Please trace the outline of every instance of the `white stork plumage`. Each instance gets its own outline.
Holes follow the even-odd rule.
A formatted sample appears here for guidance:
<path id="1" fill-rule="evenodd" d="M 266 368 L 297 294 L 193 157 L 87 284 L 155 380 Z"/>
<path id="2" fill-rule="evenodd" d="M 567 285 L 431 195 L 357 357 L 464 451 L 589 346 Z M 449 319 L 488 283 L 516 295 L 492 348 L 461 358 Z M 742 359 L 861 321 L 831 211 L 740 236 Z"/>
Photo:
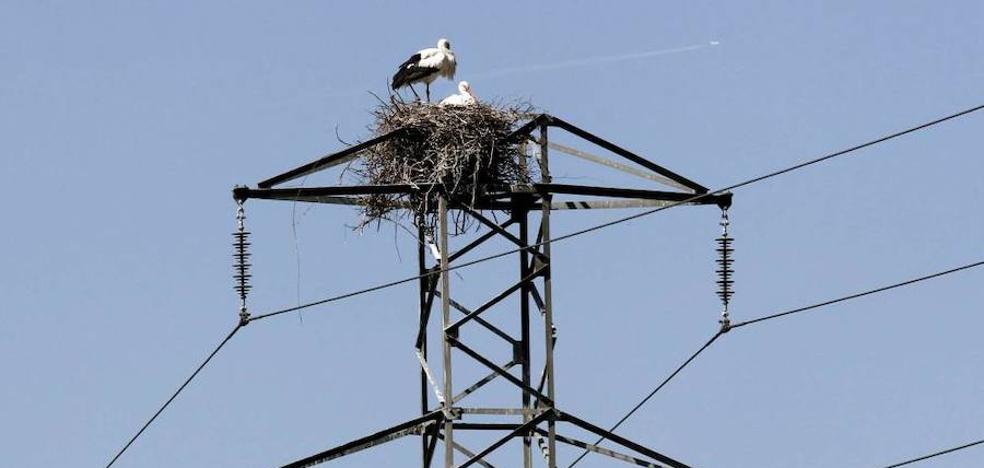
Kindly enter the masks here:
<path id="1" fill-rule="evenodd" d="M 456 69 L 456 59 L 451 50 L 449 40 L 441 38 L 438 42 L 436 48 L 422 49 L 401 64 L 392 79 L 391 87 L 395 91 L 402 87 L 409 86 L 415 96 L 420 99 L 412 85 L 421 82 L 425 83 L 427 100 L 430 101 L 429 90 L 429 85 L 439 77 L 453 79 Z"/>
<path id="2" fill-rule="evenodd" d="M 477 103 L 477 97 L 472 93 L 470 84 L 466 81 L 461 81 L 458 85 L 459 93 L 447 97 L 440 102 L 439 106 L 460 106 L 473 105 Z"/>

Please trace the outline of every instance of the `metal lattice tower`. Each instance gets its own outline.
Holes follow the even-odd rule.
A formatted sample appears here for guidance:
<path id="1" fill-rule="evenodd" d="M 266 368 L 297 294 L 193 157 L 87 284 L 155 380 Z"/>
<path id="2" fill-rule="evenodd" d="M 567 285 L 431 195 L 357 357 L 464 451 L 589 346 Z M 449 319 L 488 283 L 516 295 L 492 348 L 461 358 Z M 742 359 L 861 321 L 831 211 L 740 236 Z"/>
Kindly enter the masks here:
<path id="1" fill-rule="evenodd" d="M 430 468 L 437 458 L 444 467 L 492 466 L 485 458 L 513 439 L 521 439 L 523 467 L 557 467 L 557 443 L 574 446 L 632 464 L 651 467 L 687 467 L 684 463 L 569 414 L 557 406 L 553 359 L 556 341 L 551 274 L 551 213 L 558 210 L 662 207 L 709 193 L 705 187 L 558 118 L 543 113 L 516 130 L 509 138 L 514 142 L 537 145 L 540 181 L 525 185 L 483 187 L 482 196 L 470 206 L 461 201 L 439 198 L 434 205 L 440 223 L 435 236 L 440 252 L 439 261 L 430 260 L 423 242 L 418 246 L 419 288 L 418 308 L 419 322 L 415 343 L 420 369 L 420 417 L 416 418 L 285 465 L 289 468 L 313 466 L 409 435 L 421 437 L 421 466 Z M 396 131 L 337 152 L 259 183 L 257 188 L 238 187 L 233 191 L 236 200 L 267 199 L 350 205 L 359 205 L 359 197 L 374 194 L 418 194 L 430 187 L 405 185 L 275 188 L 280 184 L 351 161 L 366 149 L 386 140 L 405 137 Z M 503 290 L 493 291 L 486 302 L 472 309 L 455 300 L 452 275 L 443 272 L 462 263 L 471 251 L 494 240 L 504 241 L 517 250 L 518 270 L 516 281 Z M 549 157 L 550 149 L 678 189 L 669 191 L 563 184 L 552 183 Z M 471 217 L 484 229 L 474 240 L 453 252 L 449 251 L 449 212 Z M 493 335 L 512 358 L 502 364 L 472 347 L 461 335 L 462 328 L 480 328 Z M 511 407 L 479 405 L 480 388 L 495 380 L 506 381 L 519 395 Z M 548 141 L 550 128 L 558 128 L 632 163 L 611 160 Z M 486 313 L 513 295 L 519 298 L 520 337 L 509 334 L 495 320 L 506 312 Z M 601 447 L 563 435 L 562 430 L 567 424 L 611 441 L 632 453 Z M 496 432 L 502 436 L 484 448 L 464 447 L 458 435 L 473 431 Z M 454 380 L 454 370 L 468 364 L 484 368 L 485 376 L 464 386 Z M 730 206 L 731 194 L 707 195 L 692 204 Z M 509 210 L 510 218 L 499 222 L 484 215 L 482 210 Z M 436 329 L 441 346 L 437 353 L 428 348 L 428 334 Z M 534 320 L 542 321 L 543 334 L 535 336 L 531 331 Z M 554 201 L 554 195 L 592 197 L 588 199 Z M 542 362 L 533 363 L 532 350 L 542 349 Z M 439 359 L 443 375 L 435 375 L 431 363 Z M 417 236 L 423 240 L 427 234 L 421 228 Z M 497 422 L 477 422 L 495 418 Z"/>

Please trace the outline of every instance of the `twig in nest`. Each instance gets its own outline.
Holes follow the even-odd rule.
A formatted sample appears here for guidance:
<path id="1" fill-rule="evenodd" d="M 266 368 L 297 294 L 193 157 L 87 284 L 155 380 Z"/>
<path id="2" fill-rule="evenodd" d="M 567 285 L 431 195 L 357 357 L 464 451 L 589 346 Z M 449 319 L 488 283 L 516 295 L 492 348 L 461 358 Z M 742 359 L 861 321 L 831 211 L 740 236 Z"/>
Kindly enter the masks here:
<path id="1" fill-rule="evenodd" d="M 438 196 L 444 196 L 453 203 L 476 207 L 487 187 L 531 183 L 530 162 L 518 143 L 504 140 L 518 124 L 531 116 L 533 108 L 529 104 L 497 105 L 483 104 L 443 107 L 429 104 L 407 103 L 392 97 L 389 102 L 382 102 L 373 112 L 375 122 L 371 129 L 376 137 L 397 130 L 404 130 L 403 135 L 377 144 L 365 152 L 360 165 L 348 168 L 364 185 L 410 185 L 421 189 L 415 194 L 375 194 L 363 198 L 362 218 L 357 229 L 385 220 L 397 222 L 407 218 L 427 229 L 434 229 L 438 221 L 434 204 Z M 457 211 L 452 220 L 456 235 L 467 231 L 473 219 Z"/>

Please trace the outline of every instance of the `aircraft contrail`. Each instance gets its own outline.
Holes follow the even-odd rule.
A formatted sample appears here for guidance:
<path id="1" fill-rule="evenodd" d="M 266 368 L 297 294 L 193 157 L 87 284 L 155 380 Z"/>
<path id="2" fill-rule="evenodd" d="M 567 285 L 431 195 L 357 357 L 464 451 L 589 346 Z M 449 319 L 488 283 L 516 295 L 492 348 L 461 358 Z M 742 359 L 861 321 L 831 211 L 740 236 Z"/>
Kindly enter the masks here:
<path id="1" fill-rule="evenodd" d="M 468 79 L 477 78 L 494 78 L 519 73 L 543 71 L 585 66 L 643 59 L 660 56 L 688 52 L 716 46 L 720 44 L 717 40 L 708 42 L 677 47 L 614 55 L 588 57 L 551 63 L 501 68 L 468 75 Z M 353 89 L 330 93 L 324 97 L 330 98 L 354 95 L 358 91 Z"/>
<path id="2" fill-rule="evenodd" d="M 480 73 L 471 76 L 479 78 L 496 77 L 511 74 L 526 72 L 541 71 L 608 63 L 642 59 L 664 55 L 674 54 L 698 50 L 719 45 L 719 41 L 710 41 L 710 42 L 685 46 L 614 55 L 589 57 L 546 64 L 536 64 L 524 66 L 503 68 Z"/>

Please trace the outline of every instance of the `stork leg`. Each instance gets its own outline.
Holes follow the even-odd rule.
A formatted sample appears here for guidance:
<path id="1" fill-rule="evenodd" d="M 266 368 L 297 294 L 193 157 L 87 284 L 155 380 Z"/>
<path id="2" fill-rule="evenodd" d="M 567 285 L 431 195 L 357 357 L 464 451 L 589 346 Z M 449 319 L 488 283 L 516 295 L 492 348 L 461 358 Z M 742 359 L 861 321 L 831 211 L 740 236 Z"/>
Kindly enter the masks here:
<path id="1" fill-rule="evenodd" d="M 420 101 L 420 97 L 413 87 L 412 84 L 408 84 L 409 87 L 413 93 L 417 101 Z"/>
<path id="2" fill-rule="evenodd" d="M 429 85 L 429 83 L 425 83 L 426 93 L 426 98 L 428 103 L 430 102 Z"/>

